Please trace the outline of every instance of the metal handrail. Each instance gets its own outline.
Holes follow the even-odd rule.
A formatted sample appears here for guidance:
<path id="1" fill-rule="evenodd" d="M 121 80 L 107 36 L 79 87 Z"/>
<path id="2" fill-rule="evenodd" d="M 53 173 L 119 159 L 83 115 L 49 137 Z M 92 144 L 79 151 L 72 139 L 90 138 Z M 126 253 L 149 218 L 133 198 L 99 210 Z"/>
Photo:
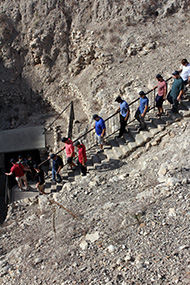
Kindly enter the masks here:
<path id="1" fill-rule="evenodd" d="M 73 141 L 73 143 L 79 140 L 84 137 L 95 129 L 94 128 L 93 126 L 92 128 L 79 137 Z M 113 117 L 117 115 L 117 113 L 114 113 L 104 120 L 105 122 L 109 120 Z M 156 89 L 158 87 L 154 88 L 153 88 L 146 92 L 145 91 L 145 95 L 147 95 Z M 138 100 L 139 102 L 139 98 L 138 98 L 134 100 L 128 104 L 130 106 L 137 102 Z M 40 166 L 49 161 L 51 159 L 49 158 L 47 159 L 38 165 Z M 106 137 L 106 138 L 112 135 L 119 130 L 115 130 L 113 133 Z M 128 123 L 126 124 L 128 125 L 136 120 L 134 119 L 132 120 Z M 59 151 L 55 153 L 56 155 L 60 153 L 63 149 L 60 149 Z M 170 80 L 171 78 L 172 80 L 172 76 L 165 80 L 166 82 Z M 98 145 L 96 144 L 87 149 L 88 150 L 95 146 L 96 145 Z M 150 110 L 154 108 L 153 106 L 151 109 L 150 107 Z M 63 166 L 67 165 L 68 164 L 64 164 Z"/>
<path id="2" fill-rule="evenodd" d="M 73 101 L 71 101 L 59 114 L 48 127 L 44 130 L 43 134 L 45 134 L 49 129 L 55 122 L 62 114 L 64 112 L 65 112 L 68 107 L 72 104 L 73 104 Z"/>

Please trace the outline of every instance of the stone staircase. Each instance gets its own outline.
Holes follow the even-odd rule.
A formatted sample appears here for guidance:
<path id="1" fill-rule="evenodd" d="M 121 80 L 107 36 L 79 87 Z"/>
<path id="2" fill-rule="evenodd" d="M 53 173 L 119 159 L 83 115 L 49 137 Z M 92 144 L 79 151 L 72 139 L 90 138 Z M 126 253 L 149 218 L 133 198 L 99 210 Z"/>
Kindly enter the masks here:
<path id="1" fill-rule="evenodd" d="M 97 153 L 100 147 L 96 146 L 87 152 L 87 157 L 88 159 L 87 164 L 88 172 L 94 171 L 98 169 L 105 169 L 112 165 L 109 169 L 116 167 L 118 162 L 122 159 L 127 157 L 138 148 L 143 146 L 155 137 L 155 135 L 161 132 L 167 128 L 167 126 L 178 120 L 180 120 L 184 117 L 190 116 L 190 93 L 187 94 L 187 98 L 182 101 L 179 106 L 179 113 L 175 114 L 171 112 L 171 106 L 168 104 L 164 104 L 165 114 L 159 118 L 156 117 L 154 111 L 150 111 L 147 115 L 145 120 L 147 127 L 147 129 L 139 132 L 137 129 L 137 123 L 132 124 L 128 126 L 128 130 L 122 138 L 115 138 L 116 134 L 107 138 L 103 153 Z M 56 185 L 51 185 L 50 187 L 51 182 L 49 179 L 46 183 L 46 192 L 50 193 L 53 192 L 59 191 L 65 182 L 71 182 L 80 178 L 81 180 L 79 170 L 71 171 L 73 170 L 67 170 L 65 166 L 61 174 L 64 182 Z"/>
<path id="2" fill-rule="evenodd" d="M 116 133 L 111 136 L 106 140 L 106 144 L 103 153 L 97 153 L 100 147 L 96 146 L 87 151 L 87 156 L 88 160 L 87 163 L 88 173 L 91 173 L 93 171 L 102 171 L 102 174 L 105 169 L 113 169 L 117 168 L 117 166 L 121 159 L 126 158 L 132 154 L 137 149 L 144 146 L 155 137 L 155 135 L 165 130 L 167 126 L 173 123 L 186 117 L 190 116 L 190 92 L 186 93 L 187 98 L 182 101 L 179 106 L 179 112 L 175 114 L 171 112 L 171 105 L 164 102 L 164 107 L 165 113 L 158 119 L 154 111 L 150 111 L 146 116 L 145 120 L 147 127 L 147 129 L 139 132 L 137 129 L 138 125 L 136 121 L 132 124 L 128 125 L 128 130 L 122 138 L 116 138 Z M 63 185 L 67 182 L 72 182 L 81 179 L 80 173 L 78 169 L 74 171 L 67 169 L 66 165 L 62 170 L 61 174 L 62 178 L 62 183 L 52 184 L 51 179 L 51 171 L 48 172 L 48 178 L 46 179 L 45 192 L 48 194 L 61 191 Z M 35 188 L 33 192 L 35 196 L 37 193 Z M 26 192 L 21 192 L 24 199 L 25 193 Z M 31 185 L 31 189 L 36 186 Z"/>

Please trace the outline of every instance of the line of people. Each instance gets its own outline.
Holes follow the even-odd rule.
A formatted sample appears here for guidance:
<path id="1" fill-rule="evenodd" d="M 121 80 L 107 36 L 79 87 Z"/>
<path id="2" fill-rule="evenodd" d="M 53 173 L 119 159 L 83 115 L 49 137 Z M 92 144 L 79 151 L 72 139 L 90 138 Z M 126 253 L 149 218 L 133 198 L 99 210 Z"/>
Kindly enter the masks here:
<path id="1" fill-rule="evenodd" d="M 44 175 L 45 175 L 43 170 L 41 169 L 40 168 L 32 158 L 30 154 L 29 155 L 28 153 L 27 158 L 23 158 L 22 154 L 18 156 L 18 161 L 16 161 L 13 157 L 10 161 L 10 162 L 12 166 L 9 173 L 4 174 L 8 176 L 12 175 L 14 176 L 17 182 L 18 186 L 19 189 L 23 191 L 25 190 L 29 190 L 30 188 L 27 180 L 36 181 L 36 189 L 40 192 L 44 194 L 45 194 L 44 189 L 45 182 Z M 23 186 L 24 184 L 25 188 L 24 190 Z"/>
<path id="2" fill-rule="evenodd" d="M 167 99 L 172 105 L 172 111 L 177 114 L 178 110 L 178 105 L 182 97 L 185 93 L 185 86 L 190 83 L 190 64 L 186 59 L 181 60 L 182 67 L 178 70 L 174 71 L 172 75 L 174 79 L 171 89 L 167 95 L 167 83 L 163 78 L 161 74 L 156 74 L 157 85 L 153 86 L 153 90 L 157 88 L 156 105 L 158 110 L 157 117 L 161 117 L 164 112 L 163 109 L 163 102 Z M 15 174 L 16 179 L 19 187 L 22 191 L 22 180 L 28 190 L 28 184 L 25 172 L 30 172 L 32 179 L 36 178 L 37 182 L 36 187 L 40 192 L 44 193 L 44 172 L 32 160 L 30 154 L 26 162 L 21 155 L 17 163 L 13 158 L 11 161 L 12 166 L 10 172 L 5 175 L 10 175 Z M 61 149 L 66 151 L 67 163 L 72 171 L 79 167 L 82 175 L 86 177 L 87 170 L 86 161 L 87 163 L 86 149 L 84 144 L 78 141 L 73 144 L 73 141 L 67 137 L 63 137 L 61 141 L 65 144 Z M 139 105 L 135 113 L 135 118 L 139 123 L 139 131 L 146 129 L 145 116 L 149 109 L 149 100 L 144 91 L 140 91 L 139 94 L 140 97 L 139 101 Z M 119 107 L 115 113 L 120 113 L 120 128 L 117 138 L 121 138 L 126 131 L 126 127 L 130 112 L 129 104 L 119 96 L 115 100 L 115 102 L 119 103 Z M 106 126 L 103 118 L 96 114 L 93 115 L 96 142 L 100 145 L 99 153 L 104 151 L 104 139 L 106 135 Z M 53 183 L 60 183 L 62 180 L 60 172 L 63 167 L 63 161 L 61 156 L 55 154 L 51 154 L 50 159 L 52 159 L 52 179 Z M 78 151 L 78 157 L 77 164 L 74 163 L 75 151 L 74 147 L 77 147 Z"/>
<path id="3" fill-rule="evenodd" d="M 157 85 L 153 86 L 153 90 L 157 88 L 157 95 L 155 99 L 158 112 L 156 116 L 161 117 L 164 113 L 163 106 L 163 102 L 167 99 L 172 105 L 172 110 L 174 113 L 178 112 L 177 107 L 181 98 L 185 94 L 184 86 L 190 83 L 190 65 L 186 59 L 181 60 L 182 67 L 179 71 L 175 71 L 171 74 L 175 78 L 171 89 L 167 96 L 167 82 L 163 78 L 161 74 L 156 74 Z M 75 156 L 74 146 L 78 147 L 78 164 L 80 167 L 82 175 L 86 175 L 87 170 L 86 163 L 87 160 L 86 155 L 86 150 L 84 145 L 78 141 L 73 145 L 73 143 L 71 139 L 63 137 L 61 141 L 65 143 L 65 146 L 61 149 L 66 150 L 67 162 L 71 169 L 75 170 L 77 166 L 73 161 L 73 159 Z M 140 91 L 139 94 L 140 98 L 139 101 L 139 105 L 135 113 L 135 118 L 139 123 L 139 131 L 146 129 L 145 116 L 149 109 L 149 100 L 144 91 Z M 119 107 L 115 113 L 120 113 L 120 126 L 119 133 L 117 138 L 121 138 L 126 131 L 126 126 L 129 118 L 130 112 L 129 104 L 119 96 L 115 100 L 115 102 L 119 103 Z M 103 146 L 105 142 L 106 130 L 106 126 L 104 120 L 97 114 L 93 114 L 93 119 L 95 122 L 94 126 L 95 132 L 95 138 L 96 142 L 100 145 L 100 149 L 97 153 L 103 152 L 104 150 Z M 54 182 L 57 174 L 57 181 L 60 182 L 61 180 L 59 173 L 61 169 L 58 156 L 53 155 L 52 153 L 51 158 L 54 159 L 52 171 L 52 178 Z"/>

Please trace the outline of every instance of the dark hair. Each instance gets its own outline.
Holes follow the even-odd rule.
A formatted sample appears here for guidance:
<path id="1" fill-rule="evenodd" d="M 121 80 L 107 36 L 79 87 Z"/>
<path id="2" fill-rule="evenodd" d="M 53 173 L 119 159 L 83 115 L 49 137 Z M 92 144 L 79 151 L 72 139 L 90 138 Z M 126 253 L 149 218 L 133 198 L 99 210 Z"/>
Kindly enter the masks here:
<path id="1" fill-rule="evenodd" d="M 63 137 L 61 140 L 63 142 L 65 142 L 69 139 L 67 137 Z"/>
<path id="2" fill-rule="evenodd" d="M 99 117 L 97 114 L 94 114 L 93 117 L 94 120 Z"/>
<path id="3" fill-rule="evenodd" d="M 139 94 L 141 96 L 142 96 L 146 95 L 144 91 L 140 91 Z"/>
<path id="4" fill-rule="evenodd" d="M 187 63 L 188 63 L 187 59 L 182 59 L 181 64 L 183 65 Z"/>
<path id="5" fill-rule="evenodd" d="M 14 163 L 15 165 L 16 161 L 13 157 L 10 161 L 10 163 Z"/>

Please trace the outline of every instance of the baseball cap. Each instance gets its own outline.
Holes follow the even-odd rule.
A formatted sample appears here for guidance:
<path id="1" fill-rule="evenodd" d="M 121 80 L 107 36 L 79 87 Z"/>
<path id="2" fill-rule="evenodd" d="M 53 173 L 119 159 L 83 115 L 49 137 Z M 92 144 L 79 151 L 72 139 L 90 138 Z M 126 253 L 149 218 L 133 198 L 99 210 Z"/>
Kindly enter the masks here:
<path id="1" fill-rule="evenodd" d="M 65 137 L 64 137 L 60 140 L 63 142 L 65 142 L 69 139 Z"/>
<path id="2" fill-rule="evenodd" d="M 179 75 L 179 71 L 176 70 L 171 74 L 175 76 L 178 75 Z"/>
<path id="3" fill-rule="evenodd" d="M 93 117 L 93 119 L 95 119 L 99 117 L 97 114 L 94 114 Z"/>
<path id="4" fill-rule="evenodd" d="M 74 146 L 76 146 L 80 145 L 80 142 L 78 141 L 77 140 L 74 144 Z"/>
<path id="5" fill-rule="evenodd" d="M 54 159 L 52 158 L 56 157 L 56 154 L 51 154 L 50 157 L 50 159 Z"/>
<path id="6" fill-rule="evenodd" d="M 116 102 L 122 101 L 122 100 L 121 96 L 119 96 L 115 99 L 115 103 Z"/>
<path id="7" fill-rule="evenodd" d="M 144 91 L 140 91 L 139 94 L 141 96 L 145 95 L 145 92 Z"/>

